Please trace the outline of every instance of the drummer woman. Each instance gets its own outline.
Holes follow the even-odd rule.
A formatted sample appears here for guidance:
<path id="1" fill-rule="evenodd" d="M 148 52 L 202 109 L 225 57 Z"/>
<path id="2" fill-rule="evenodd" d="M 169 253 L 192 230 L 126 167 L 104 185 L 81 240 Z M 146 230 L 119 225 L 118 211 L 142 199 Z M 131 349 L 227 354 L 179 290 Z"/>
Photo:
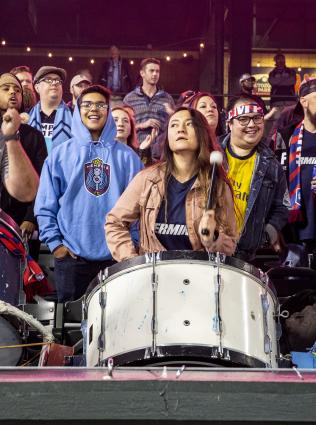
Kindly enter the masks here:
<path id="1" fill-rule="evenodd" d="M 233 255 L 236 245 L 236 229 L 232 191 L 223 168 L 219 166 L 217 171 L 215 208 L 205 212 L 209 186 L 210 162 L 210 145 L 214 151 L 216 144 L 210 134 L 208 123 L 201 113 L 193 109 L 181 107 L 170 116 L 164 151 L 165 160 L 142 171 L 136 175 L 107 216 L 106 223 L 106 237 L 109 248 L 115 260 L 120 261 L 145 253 L 167 250 L 205 250 Z M 129 229 L 130 225 L 138 219 L 140 222 L 140 247 L 136 248 L 131 239 Z M 202 229 L 207 229 L 206 235 Z"/>

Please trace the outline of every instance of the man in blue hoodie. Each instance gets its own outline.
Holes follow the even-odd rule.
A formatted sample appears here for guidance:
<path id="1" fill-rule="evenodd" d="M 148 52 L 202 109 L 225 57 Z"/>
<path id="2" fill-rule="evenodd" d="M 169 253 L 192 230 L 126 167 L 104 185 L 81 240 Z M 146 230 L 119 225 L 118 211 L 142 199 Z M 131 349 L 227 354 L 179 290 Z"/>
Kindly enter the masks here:
<path id="1" fill-rule="evenodd" d="M 109 91 L 101 86 L 93 85 L 84 90 L 78 99 L 73 116 L 72 131 L 73 137 L 54 148 L 44 164 L 34 210 L 38 220 L 41 240 L 47 244 L 55 259 L 55 283 L 59 302 L 77 299 L 83 295 L 89 283 L 99 271 L 114 263 L 104 237 L 104 224 L 106 215 L 112 208 L 135 174 L 143 168 L 141 161 L 131 148 L 115 140 L 116 126 L 109 108 Z"/>

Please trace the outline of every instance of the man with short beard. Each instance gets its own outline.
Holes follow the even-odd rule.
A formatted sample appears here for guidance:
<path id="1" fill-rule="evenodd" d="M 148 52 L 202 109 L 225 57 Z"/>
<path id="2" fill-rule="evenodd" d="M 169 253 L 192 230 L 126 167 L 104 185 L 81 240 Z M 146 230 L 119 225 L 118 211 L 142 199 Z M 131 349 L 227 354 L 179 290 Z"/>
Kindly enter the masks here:
<path id="1" fill-rule="evenodd" d="M 15 220 L 20 227 L 25 240 L 29 241 L 33 233 L 37 229 L 37 225 L 33 210 L 34 205 L 33 202 L 20 202 L 15 194 L 9 191 L 6 187 L 2 187 L 1 192 L 0 207 Z M 38 175 L 41 173 L 41 169 L 47 154 L 44 138 L 41 132 L 26 124 L 19 124 L 19 138 L 21 145 Z M 17 77 L 7 72 L 0 77 L 0 121 L 7 111 L 12 110 L 19 112 L 23 112 L 22 93 L 22 87 Z M 32 240 L 29 246 L 31 255 L 34 259 L 38 259 L 40 244 L 38 240 Z M 22 173 L 20 177 L 20 186 L 23 187 L 25 181 Z M 21 201 L 25 201 L 23 198 Z"/>
<path id="2" fill-rule="evenodd" d="M 34 89 L 33 82 L 33 78 L 32 73 L 29 67 L 24 65 L 14 67 L 14 68 L 10 70 L 10 73 L 16 76 L 20 82 L 22 86 L 23 92 L 23 100 L 24 110 L 27 112 L 33 108 L 37 102 L 36 94 Z"/>
<path id="3" fill-rule="evenodd" d="M 299 123 L 293 124 L 281 130 L 277 139 L 276 153 L 287 174 L 291 205 L 290 218 L 290 225 L 287 230 L 286 235 L 289 241 L 303 245 L 307 248 L 308 252 L 313 253 L 315 258 L 312 263 L 312 267 L 316 269 L 316 207 L 315 203 L 316 197 L 316 178 L 313 173 L 315 167 L 316 171 L 316 78 L 304 80 L 299 88 L 299 100 L 304 112 L 304 117 Z"/>
<path id="4" fill-rule="evenodd" d="M 72 79 L 70 85 L 70 92 L 72 95 L 72 99 L 67 104 L 67 105 L 73 114 L 74 108 L 75 108 L 77 99 L 81 94 L 84 89 L 88 87 L 92 84 L 92 80 L 87 76 L 82 74 L 76 74 Z"/>
<path id="5" fill-rule="evenodd" d="M 48 154 L 56 146 L 71 138 L 71 132 L 72 114 L 66 104 L 62 99 L 63 91 L 62 85 L 66 79 L 66 70 L 52 66 L 42 66 L 35 75 L 34 80 L 35 91 L 39 94 L 40 100 L 30 112 L 30 117 L 29 124 L 43 133 L 47 148 Z"/>
<path id="6" fill-rule="evenodd" d="M 34 199 L 38 185 L 38 177 L 22 147 L 20 140 L 21 136 L 19 131 L 21 126 L 21 119 L 16 109 L 18 102 L 18 98 L 22 99 L 22 89 L 16 77 L 11 74 L 7 73 L 0 76 L 0 120 L 1 124 L 0 139 L 0 188 L 5 187 L 10 195 L 23 202 L 28 202 Z"/>

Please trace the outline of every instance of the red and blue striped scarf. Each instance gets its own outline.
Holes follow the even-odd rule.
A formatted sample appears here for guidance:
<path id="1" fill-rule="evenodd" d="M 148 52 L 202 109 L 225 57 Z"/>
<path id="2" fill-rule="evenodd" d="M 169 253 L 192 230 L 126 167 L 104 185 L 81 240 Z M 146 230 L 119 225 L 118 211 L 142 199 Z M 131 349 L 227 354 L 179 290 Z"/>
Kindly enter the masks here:
<path id="1" fill-rule="evenodd" d="M 26 295 L 26 301 L 28 302 L 32 301 L 34 295 L 46 295 L 50 293 L 52 289 L 43 272 L 39 265 L 28 255 L 24 245 L 21 241 L 3 226 L 0 223 L 0 243 L 4 245 L 13 255 L 20 257 L 25 266 L 23 275 L 24 291 Z"/>
<path id="2" fill-rule="evenodd" d="M 304 126 L 303 121 L 298 124 L 293 133 L 290 139 L 289 144 L 289 148 L 290 152 L 289 157 L 289 191 L 291 206 L 289 221 L 292 222 L 300 221 L 304 218 L 302 217 L 301 204 L 301 189 L 300 166 L 300 161 L 302 149 L 302 145 Z"/>

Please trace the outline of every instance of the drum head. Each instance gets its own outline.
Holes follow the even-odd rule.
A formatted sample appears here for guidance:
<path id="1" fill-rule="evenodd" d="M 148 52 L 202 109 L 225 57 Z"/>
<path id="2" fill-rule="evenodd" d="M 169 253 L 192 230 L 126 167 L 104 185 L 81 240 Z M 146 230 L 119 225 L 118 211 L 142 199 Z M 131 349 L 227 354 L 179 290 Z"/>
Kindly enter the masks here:
<path id="1" fill-rule="evenodd" d="M 18 345 L 22 343 L 20 339 L 17 331 L 9 321 L 4 318 L 0 316 L 0 347 L 7 346 Z M 21 358 L 22 352 L 22 347 L 16 348 L 0 348 L 0 366 L 16 366 Z"/>

